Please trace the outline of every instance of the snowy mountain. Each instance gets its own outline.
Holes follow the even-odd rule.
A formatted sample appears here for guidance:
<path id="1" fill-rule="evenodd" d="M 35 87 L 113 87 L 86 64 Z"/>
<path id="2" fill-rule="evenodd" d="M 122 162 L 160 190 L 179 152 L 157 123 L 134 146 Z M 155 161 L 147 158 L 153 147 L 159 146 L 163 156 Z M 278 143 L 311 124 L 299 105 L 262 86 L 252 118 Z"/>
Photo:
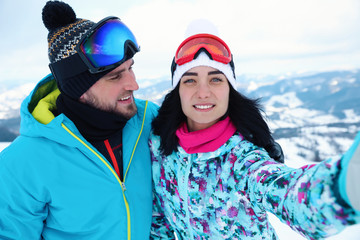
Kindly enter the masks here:
<path id="1" fill-rule="evenodd" d="M 337 71 L 307 74 L 292 76 L 237 76 L 237 89 L 245 95 L 254 98 L 260 98 L 270 126 L 275 138 L 283 147 L 286 159 L 299 162 L 314 161 L 319 161 L 346 151 L 360 128 L 360 69 L 351 71 Z M 29 83 L 15 86 L 8 86 L 4 85 L 0 87 L 0 141 L 11 141 L 18 135 L 19 125 L 19 113 L 20 103 L 36 84 Z M 171 87 L 169 78 L 157 79 L 139 80 L 140 89 L 134 93 L 136 97 L 153 101 L 160 104 Z"/>
<path id="2" fill-rule="evenodd" d="M 0 141 L 11 141 L 18 135 L 20 122 L 19 111 L 21 102 L 30 92 L 34 87 L 36 83 L 30 83 L 15 85 L 12 83 L 6 85 L 3 82 L 0 88 Z"/>
<path id="3" fill-rule="evenodd" d="M 303 159 L 314 161 L 319 161 L 341 153 L 347 150 L 356 134 L 360 129 L 360 70 L 355 71 L 341 71 L 320 73 L 307 76 L 284 79 L 273 84 L 257 88 L 247 92 L 249 96 L 258 97 L 262 95 L 266 113 L 269 119 L 269 124 L 274 133 L 274 136 L 284 148 L 284 152 L 293 155 L 286 159 L 298 160 Z"/>

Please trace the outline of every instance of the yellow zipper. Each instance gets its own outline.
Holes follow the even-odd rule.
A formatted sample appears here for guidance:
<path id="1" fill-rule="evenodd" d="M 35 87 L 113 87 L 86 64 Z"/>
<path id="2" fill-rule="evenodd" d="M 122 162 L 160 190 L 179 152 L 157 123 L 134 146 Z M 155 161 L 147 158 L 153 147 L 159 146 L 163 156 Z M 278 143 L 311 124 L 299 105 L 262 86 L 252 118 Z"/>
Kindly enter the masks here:
<path id="1" fill-rule="evenodd" d="M 144 125 L 146 113 L 148 101 L 146 101 L 145 106 L 144 112 L 141 129 L 134 147 L 132 153 L 127 169 L 124 176 L 124 182 L 121 181 L 116 173 L 106 160 L 105 160 L 95 151 L 76 135 L 68 128 L 62 123 L 61 122 L 61 126 L 77 140 L 81 143 L 87 148 L 103 162 L 112 173 L 115 177 L 119 183 L 121 187 L 125 204 L 127 215 L 128 222 L 127 226 L 128 236 L 128 240 L 131 240 L 131 222 L 129 205 L 126 198 L 125 193 L 126 189 L 125 182 L 126 176 L 130 166 L 139 140 L 142 133 L 142 132 Z"/>
<path id="2" fill-rule="evenodd" d="M 148 101 L 146 101 L 145 105 L 143 118 L 142 123 L 142 125 L 137 139 L 131 155 L 129 164 L 128 165 L 128 166 L 124 175 L 124 181 L 125 181 L 127 173 L 131 164 L 132 160 L 133 157 L 139 140 L 142 133 L 145 120 L 146 113 L 147 109 Z"/>

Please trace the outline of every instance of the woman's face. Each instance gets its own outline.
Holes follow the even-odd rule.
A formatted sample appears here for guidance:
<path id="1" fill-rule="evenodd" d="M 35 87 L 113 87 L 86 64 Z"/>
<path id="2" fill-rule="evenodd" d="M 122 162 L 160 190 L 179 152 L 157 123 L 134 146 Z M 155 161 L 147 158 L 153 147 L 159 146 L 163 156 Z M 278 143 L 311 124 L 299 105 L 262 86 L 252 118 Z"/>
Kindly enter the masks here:
<path id="1" fill-rule="evenodd" d="M 184 74 L 181 79 L 180 82 L 179 92 L 182 110 L 187 118 L 187 122 L 189 131 L 195 131 L 207 128 L 216 123 L 226 112 L 228 108 L 230 87 L 225 75 L 218 70 L 214 68 L 206 66 L 199 66 L 191 69 Z"/>

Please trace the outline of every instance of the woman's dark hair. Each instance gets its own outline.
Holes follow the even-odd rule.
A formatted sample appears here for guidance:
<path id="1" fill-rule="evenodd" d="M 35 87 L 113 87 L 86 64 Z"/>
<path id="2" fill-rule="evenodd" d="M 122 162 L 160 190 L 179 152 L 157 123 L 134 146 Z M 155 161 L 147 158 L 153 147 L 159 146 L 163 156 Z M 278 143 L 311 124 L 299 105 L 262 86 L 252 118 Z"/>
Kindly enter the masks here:
<path id="1" fill-rule="evenodd" d="M 237 91 L 230 85 L 228 112 L 224 115 L 228 115 L 235 126 L 245 139 L 260 147 L 266 148 L 268 145 L 274 143 L 269 128 L 262 115 L 263 111 L 260 107 L 259 99 L 251 99 L 246 97 Z M 178 139 L 176 135 L 176 131 L 182 122 L 186 121 L 186 117 L 183 112 L 181 106 L 179 92 L 179 83 L 176 88 L 166 95 L 162 104 L 159 110 L 158 116 L 152 121 L 152 126 L 154 134 L 160 136 L 160 149 L 161 153 L 167 156 L 171 154 L 172 152 L 177 150 L 178 143 Z"/>
<path id="2" fill-rule="evenodd" d="M 245 96 L 237 91 L 230 85 L 230 92 L 229 99 L 228 114 L 231 120 L 237 129 L 243 136 L 247 140 L 251 142 L 260 147 L 265 147 L 273 141 L 270 130 L 263 116 L 263 110 L 260 104 L 260 99 L 251 99 Z"/>
<path id="3" fill-rule="evenodd" d="M 179 83 L 173 90 L 166 95 L 162 104 L 159 109 L 157 117 L 152 121 L 152 128 L 154 134 L 160 136 L 161 143 L 160 144 L 160 149 L 161 153 L 167 156 L 177 149 L 178 143 L 178 139 L 175 133 L 178 128 L 179 128 L 180 124 L 186 121 L 186 117 L 182 110 L 181 105 L 179 91 Z"/>

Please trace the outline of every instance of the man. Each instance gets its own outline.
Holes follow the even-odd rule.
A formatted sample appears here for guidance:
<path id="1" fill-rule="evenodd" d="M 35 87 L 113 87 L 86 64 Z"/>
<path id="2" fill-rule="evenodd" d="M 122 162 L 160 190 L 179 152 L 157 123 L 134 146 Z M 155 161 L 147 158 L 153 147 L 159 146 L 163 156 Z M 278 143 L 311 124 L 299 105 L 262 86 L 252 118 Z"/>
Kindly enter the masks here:
<path id="1" fill-rule="evenodd" d="M 49 1 L 45 6 L 42 13 L 45 26 L 49 29 L 48 41 L 51 74 L 45 77 L 22 103 L 20 136 L 6 149 L 0 154 L 0 239 L 144 239 L 148 239 L 151 221 L 152 204 L 150 155 L 148 145 L 148 139 L 151 121 L 157 112 L 157 105 L 133 98 L 133 92 L 138 88 L 132 68 L 134 54 L 140 50 L 133 33 L 116 17 L 105 18 L 97 24 L 85 19 L 77 19 L 71 7 L 63 2 Z"/>

